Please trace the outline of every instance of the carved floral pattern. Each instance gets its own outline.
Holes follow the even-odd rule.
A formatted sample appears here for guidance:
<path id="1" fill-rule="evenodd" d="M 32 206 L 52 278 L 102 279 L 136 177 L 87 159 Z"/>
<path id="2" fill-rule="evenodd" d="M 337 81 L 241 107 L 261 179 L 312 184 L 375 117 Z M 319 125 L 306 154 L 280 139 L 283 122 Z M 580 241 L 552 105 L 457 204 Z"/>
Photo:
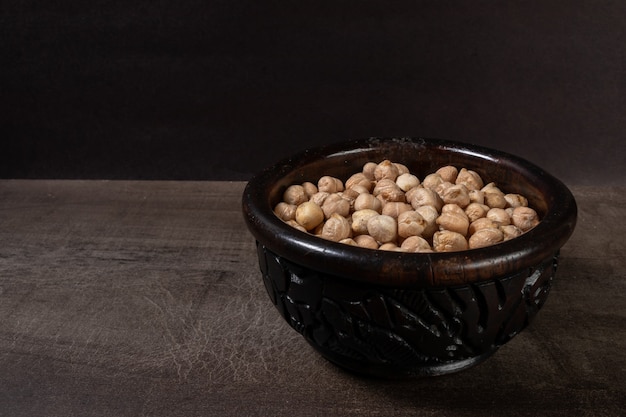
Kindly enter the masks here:
<path id="1" fill-rule="evenodd" d="M 275 254 L 257 242 L 260 267 L 268 294 L 281 314 L 294 329 L 325 356 L 337 363 L 356 370 L 373 366 L 399 370 L 403 373 L 419 373 L 420 368 L 452 365 L 490 354 L 526 327 L 546 300 L 558 262 L 558 252 L 536 268 L 509 276 L 478 283 L 443 288 L 421 289 L 397 289 L 357 283 L 301 267 Z"/>

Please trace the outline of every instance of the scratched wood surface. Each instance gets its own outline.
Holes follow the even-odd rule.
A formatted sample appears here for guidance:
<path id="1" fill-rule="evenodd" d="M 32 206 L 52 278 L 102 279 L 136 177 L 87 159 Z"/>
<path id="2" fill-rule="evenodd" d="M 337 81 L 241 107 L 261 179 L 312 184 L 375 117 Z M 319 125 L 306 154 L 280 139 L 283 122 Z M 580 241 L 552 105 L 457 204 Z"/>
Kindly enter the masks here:
<path id="1" fill-rule="evenodd" d="M 407 416 L 411 415 L 618 416 L 626 409 L 626 280 L 625 268 L 626 188 L 572 187 L 580 208 L 577 230 L 562 251 L 561 265 L 549 300 L 532 325 L 483 364 L 456 375 L 412 381 L 385 381 L 361 378 L 343 372 L 319 357 L 279 316 L 270 303 L 260 279 L 252 240 L 239 213 L 243 182 L 171 182 L 0 180 L 0 416 L 195 416 L 234 415 Z"/>

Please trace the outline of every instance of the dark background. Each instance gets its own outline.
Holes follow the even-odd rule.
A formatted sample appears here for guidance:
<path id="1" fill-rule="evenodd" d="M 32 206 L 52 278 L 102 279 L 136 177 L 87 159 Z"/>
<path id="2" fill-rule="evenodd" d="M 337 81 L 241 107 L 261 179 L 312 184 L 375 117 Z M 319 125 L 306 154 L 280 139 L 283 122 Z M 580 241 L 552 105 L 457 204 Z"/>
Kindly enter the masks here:
<path id="1" fill-rule="evenodd" d="M 451 2 L 425 1 L 341 1 L 289 2 L 236 0 L 220 1 L 73 1 L 61 2 L 4 1 L 0 21 L 2 64 L 0 68 L 0 178 L 100 178 L 245 180 L 265 166 L 296 151 L 319 144 L 371 136 L 419 136 L 461 140 L 511 152 L 533 161 L 570 184 L 624 184 L 626 109 L 626 1 L 485 1 Z"/>

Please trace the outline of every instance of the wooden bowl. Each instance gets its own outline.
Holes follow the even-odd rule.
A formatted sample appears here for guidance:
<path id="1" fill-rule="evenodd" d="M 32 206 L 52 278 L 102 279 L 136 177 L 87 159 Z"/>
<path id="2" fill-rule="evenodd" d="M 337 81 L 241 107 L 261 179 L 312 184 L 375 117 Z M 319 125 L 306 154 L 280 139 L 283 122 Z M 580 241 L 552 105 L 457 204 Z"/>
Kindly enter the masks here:
<path id="1" fill-rule="evenodd" d="M 576 224 L 577 208 L 573 196 L 564 184 L 540 168 L 518 157 L 487 148 L 449 141 L 415 138 L 369 138 L 304 151 L 265 169 L 249 181 L 243 195 L 243 212 L 248 228 L 256 240 L 261 274 L 271 300 L 288 323 L 328 360 L 354 372 L 384 377 L 437 375 L 459 371 L 483 361 L 527 326 L 546 300 L 557 266 L 559 250 L 571 235 Z M 504 192 L 525 195 L 542 219 L 538 225 L 519 237 L 489 247 L 448 253 L 405 253 L 366 249 L 333 242 L 296 230 L 279 219 L 272 210 L 288 186 L 308 181 L 315 183 L 324 174 L 345 180 L 369 161 L 379 162 L 385 159 L 404 164 L 420 178 L 447 164 L 474 170 L 487 182 L 495 181 Z"/>

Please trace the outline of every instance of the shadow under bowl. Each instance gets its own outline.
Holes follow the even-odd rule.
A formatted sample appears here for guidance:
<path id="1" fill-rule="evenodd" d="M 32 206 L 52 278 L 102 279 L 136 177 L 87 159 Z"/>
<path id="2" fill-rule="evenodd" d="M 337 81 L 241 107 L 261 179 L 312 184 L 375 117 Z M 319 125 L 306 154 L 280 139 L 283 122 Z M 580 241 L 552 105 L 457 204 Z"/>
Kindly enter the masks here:
<path id="1" fill-rule="evenodd" d="M 260 269 L 269 297 L 285 320 L 328 360 L 355 373 L 391 378 L 447 374 L 465 369 L 483 361 L 527 326 L 545 302 L 557 267 L 559 251 L 572 234 L 576 223 L 577 209 L 574 197 L 563 183 L 537 166 L 519 157 L 487 148 L 451 141 L 417 138 L 369 138 L 335 144 L 304 151 L 263 170 L 249 181 L 243 193 L 242 208 L 247 227 L 256 240 Z M 333 242 L 296 230 L 279 219 L 272 210 L 288 186 L 308 181 L 316 183 L 321 176 L 330 175 L 344 180 L 360 170 L 366 162 L 379 162 L 385 159 L 405 164 L 419 179 L 447 164 L 474 170 L 487 182 L 493 181 L 505 192 L 523 194 L 542 219 L 537 226 L 517 238 L 484 248 L 444 253 L 406 253 L 366 249 Z"/>

